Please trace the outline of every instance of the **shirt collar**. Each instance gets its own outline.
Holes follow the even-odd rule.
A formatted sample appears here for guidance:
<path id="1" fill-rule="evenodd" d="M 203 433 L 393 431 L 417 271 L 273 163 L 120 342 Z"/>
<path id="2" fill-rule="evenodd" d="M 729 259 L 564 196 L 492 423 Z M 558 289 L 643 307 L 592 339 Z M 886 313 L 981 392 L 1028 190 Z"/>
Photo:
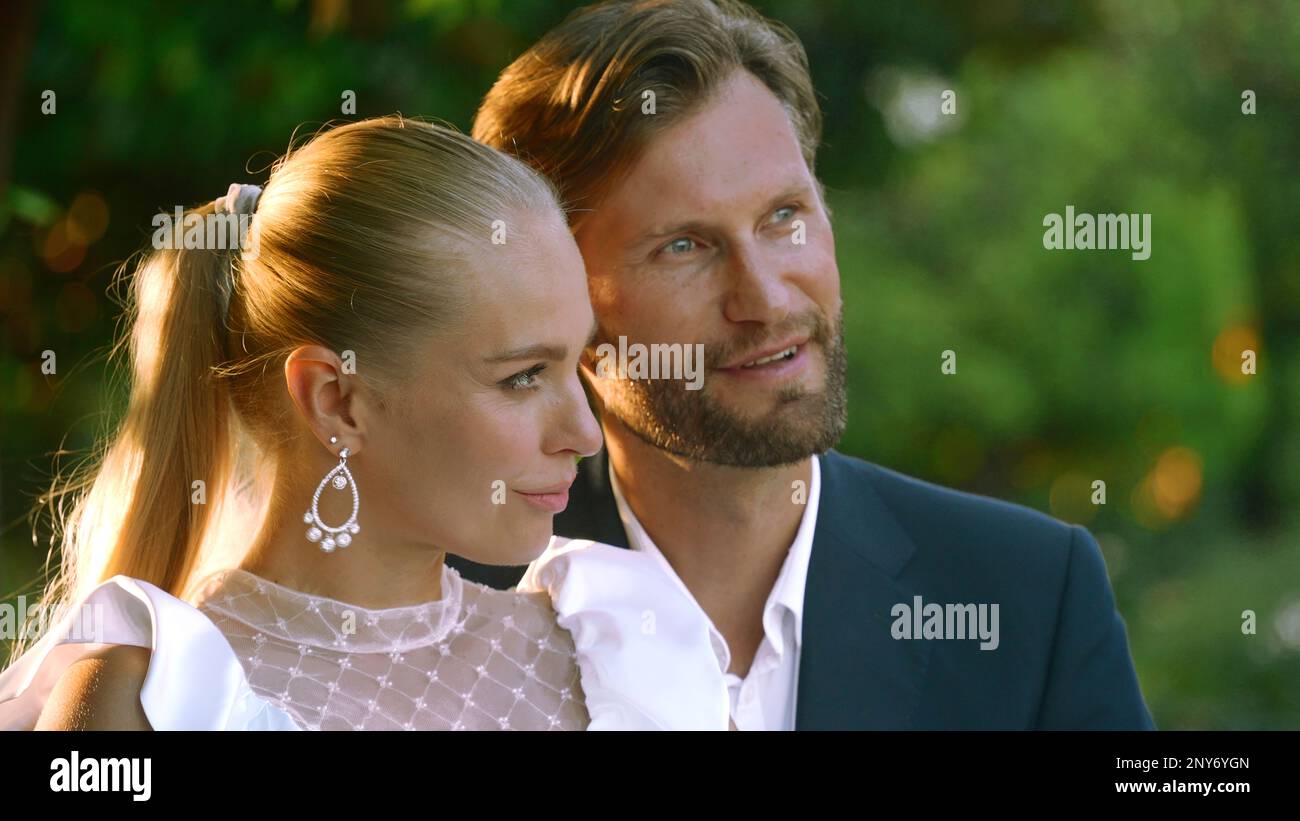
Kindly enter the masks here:
<path id="1" fill-rule="evenodd" d="M 778 606 L 783 607 L 793 615 L 795 650 L 801 648 L 802 622 L 807 573 L 810 561 L 819 505 L 820 489 L 820 456 L 814 455 L 811 461 L 810 481 L 807 489 L 803 516 L 782 568 L 765 605 L 763 615 L 764 631 L 779 655 L 785 650 Z M 647 552 L 656 556 L 665 570 L 687 594 L 691 601 L 695 599 L 649 536 L 623 495 L 611 461 L 607 459 L 610 485 L 631 549 Z M 710 624 L 711 634 L 718 632 Z M 722 640 L 719 633 L 716 640 Z"/>
<path id="2" fill-rule="evenodd" d="M 765 621 L 771 609 L 770 603 L 774 601 L 786 607 L 793 614 L 795 627 L 794 633 L 796 650 L 801 646 L 802 623 L 807 577 L 817 520 L 820 494 L 820 473 L 819 456 L 813 455 L 811 463 L 810 479 L 804 504 L 804 512 L 786 561 L 783 566 L 765 611 Z M 778 642 L 777 651 L 783 649 Z"/>

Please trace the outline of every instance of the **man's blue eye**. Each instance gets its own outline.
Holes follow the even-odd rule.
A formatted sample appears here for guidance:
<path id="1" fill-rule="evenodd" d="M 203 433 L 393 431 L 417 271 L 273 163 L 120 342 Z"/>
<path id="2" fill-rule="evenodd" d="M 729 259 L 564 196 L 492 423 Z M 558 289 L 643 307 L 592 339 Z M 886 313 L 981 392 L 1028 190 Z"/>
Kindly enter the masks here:
<path id="1" fill-rule="evenodd" d="M 664 248 L 674 254 L 689 252 L 694 249 L 694 240 L 684 237 L 672 241 Z"/>
<path id="2" fill-rule="evenodd" d="M 778 209 L 773 215 L 773 222 L 781 222 L 793 216 L 796 210 L 797 210 L 795 206 L 785 206 Z M 783 217 L 782 214 L 786 214 Z"/>

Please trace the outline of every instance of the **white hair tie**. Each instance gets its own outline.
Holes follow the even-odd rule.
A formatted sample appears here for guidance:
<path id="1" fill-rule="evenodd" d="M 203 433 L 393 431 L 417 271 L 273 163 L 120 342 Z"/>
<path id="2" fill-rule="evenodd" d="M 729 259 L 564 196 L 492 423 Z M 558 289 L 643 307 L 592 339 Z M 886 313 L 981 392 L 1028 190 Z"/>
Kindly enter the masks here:
<path id="1" fill-rule="evenodd" d="M 244 185 L 232 183 L 224 196 L 218 198 L 213 201 L 214 210 L 218 215 L 223 213 L 252 216 L 262 191 L 261 187 L 254 185 Z M 228 317 L 230 301 L 234 290 L 234 273 L 233 266 L 228 266 L 218 281 L 216 289 L 223 321 Z M 256 231 L 255 227 L 249 231 Z"/>
<path id="2" fill-rule="evenodd" d="M 213 205 L 217 213 L 246 214 L 252 214 L 256 208 L 262 190 L 261 186 L 231 183 L 225 195 L 214 200 Z"/>

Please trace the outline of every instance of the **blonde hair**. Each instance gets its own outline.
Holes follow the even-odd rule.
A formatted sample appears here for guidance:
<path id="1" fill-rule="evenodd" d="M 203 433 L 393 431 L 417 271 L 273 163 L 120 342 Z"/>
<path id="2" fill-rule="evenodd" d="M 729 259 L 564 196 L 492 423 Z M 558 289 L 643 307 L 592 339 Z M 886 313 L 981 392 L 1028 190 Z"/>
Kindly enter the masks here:
<path id="1" fill-rule="evenodd" d="M 268 383 L 282 380 L 284 357 L 298 345 L 312 343 L 356 353 L 359 377 L 385 402 L 424 335 L 454 319 L 462 301 L 462 282 L 474 247 L 490 240 L 494 222 L 527 209 L 549 209 L 563 222 L 551 183 L 522 163 L 447 127 L 394 116 L 353 123 L 323 131 L 276 163 L 257 204 L 254 220 L 257 253 L 180 249 L 180 226 L 175 226 L 175 248 L 147 252 L 130 279 L 125 331 L 115 343 L 113 359 L 126 355 L 131 391 L 125 415 L 84 465 L 65 481 L 57 477 L 46 502 L 55 510 L 52 543 L 60 545 L 60 569 L 45 590 L 44 610 L 58 614 L 107 578 L 120 574 L 147 581 L 182 597 L 207 543 L 219 532 L 218 520 L 235 510 L 232 495 L 278 457 L 292 437 L 292 406 Z M 206 483 L 206 504 L 192 503 L 197 480 Z M 205 219 L 214 209 L 208 204 L 188 211 Z M 248 452 L 255 453 L 256 469 L 243 460 Z M 117 273 L 120 286 L 131 261 Z"/>
<path id="2" fill-rule="evenodd" d="M 803 46 L 792 30 L 736 0 L 611 0 L 576 10 L 507 67 L 481 103 L 471 132 L 476 139 L 525 160 L 550 178 L 575 216 L 575 231 L 582 217 L 635 160 L 651 137 L 693 113 L 737 70 L 748 71 L 773 93 L 789 115 L 810 173 L 815 176 L 816 153 L 821 139 L 822 119 Z M 642 114 L 644 93 L 654 92 L 655 115 Z"/>

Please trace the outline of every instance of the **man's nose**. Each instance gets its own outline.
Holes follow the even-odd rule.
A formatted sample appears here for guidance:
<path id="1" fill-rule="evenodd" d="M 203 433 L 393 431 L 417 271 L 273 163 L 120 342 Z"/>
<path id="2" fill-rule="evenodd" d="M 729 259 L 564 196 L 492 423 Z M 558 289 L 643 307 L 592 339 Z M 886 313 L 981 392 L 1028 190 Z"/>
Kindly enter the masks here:
<path id="1" fill-rule="evenodd" d="M 790 285 L 785 274 L 781 255 L 764 249 L 757 243 L 733 245 L 727 261 L 728 288 L 724 308 L 725 317 L 732 322 L 758 322 L 764 324 L 778 324 L 789 315 L 791 308 Z"/>

